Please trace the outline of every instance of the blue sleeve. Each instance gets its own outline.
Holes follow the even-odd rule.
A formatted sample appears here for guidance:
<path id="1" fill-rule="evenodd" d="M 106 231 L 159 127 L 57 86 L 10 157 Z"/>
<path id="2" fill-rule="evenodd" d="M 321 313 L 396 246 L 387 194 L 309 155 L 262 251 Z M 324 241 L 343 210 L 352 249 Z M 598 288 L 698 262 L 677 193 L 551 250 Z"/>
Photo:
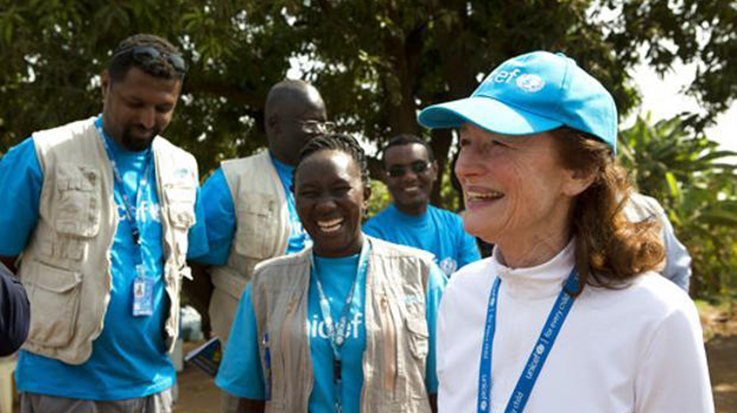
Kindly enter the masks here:
<path id="1" fill-rule="evenodd" d="M 437 315 L 442 295 L 447 283 L 448 279 L 442 271 L 437 265 L 433 264 L 429 275 L 426 296 L 426 317 L 428 325 L 429 341 L 429 349 L 426 366 L 426 386 L 428 394 L 437 394 L 438 390 L 438 381 L 436 367 L 436 359 Z"/>
<path id="2" fill-rule="evenodd" d="M 687 249 L 677 238 L 674 232 L 672 225 L 664 214 L 661 220 L 663 227 L 663 240 L 665 249 L 666 259 L 665 267 L 662 272 L 662 275 L 669 279 L 681 288 L 688 293 L 689 291 L 690 278 L 692 273 L 691 266 L 691 258 Z"/>
<path id="3" fill-rule="evenodd" d="M 188 250 L 187 254 L 188 258 L 200 256 L 205 254 L 209 251 L 204 213 L 204 209 L 201 197 L 201 191 L 198 186 L 197 190 L 195 206 L 195 213 L 196 221 L 193 227 L 189 228 L 188 239 Z"/>
<path id="4" fill-rule="evenodd" d="M 0 192 L 6 200 L 13 200 L 4 203 L 0 211 L 0 255 L 7 256 L 16 256 L 25 248 L 29 238 L 33 231 L 39 218 L 39 208 L 40 196 L 43 183 L 43 174 L 37 157 L 34 143 L 32 138 L 28 138 L 13 148 L 0 160 Z"/>
<path id="5" fill-rule="evenodd" d="M 23 286 L 10 272 L 4 265 L 0 264 L 0 357 L 8 356 L 16 351 L 23 343 L 27 337 L 30 323 L 30 318 L 29 303 Z"/>
<path id="6" fill-rule="evenodd" d="M 474 237 L 466 232 L 464 227 L 462 218 L 458 215 L 452 212 L 448 212 L 449 219 L 446 222 L 449 227 L 448 230 L 455 233 L 455 239 L 458 247 L 456 259 L 458 264 L 456 271 L 466 265 L 481 259 L 479 248 Z"/>
<path id="7" fill-rule="evenodd" d="M 264 381 L 258 343 L 258 331 L 251 296 L 251 284 L 248 284 L 241 298 L 231 330 L 223 358 L 215 382 L 218 387 L 237 397 L 259 400 L 265 399 Z"/>
<path id="8" fill-rule="evenodd" d="M 458 259 L 458 269 L 470 263 L 480 260 L 481 256 L 475 238 L 466 232 L 461 221 L 458 229 L 460 236 L 460 247 Z"/>
<path id="9" fill-rule="evenodd" d="M 362 232 L 367 235 L 375 237 L 375 238 L 384 239 L 380 226 L 375 218 L 371 218 L 366 222 L 362 226 Z"/>
<path id="10" fill-rule="evenodd" d="M 202 188 L 201 193 L 204 200 L 203 206 L 207 240 L 209 247 L 206 255 L 193 256 L 195 261 L 209 265 L 222 265 L 226 264 L 236 226 L 236 217 L 233 199 L 222 169 L 219 168 L 207 179 Z"/>

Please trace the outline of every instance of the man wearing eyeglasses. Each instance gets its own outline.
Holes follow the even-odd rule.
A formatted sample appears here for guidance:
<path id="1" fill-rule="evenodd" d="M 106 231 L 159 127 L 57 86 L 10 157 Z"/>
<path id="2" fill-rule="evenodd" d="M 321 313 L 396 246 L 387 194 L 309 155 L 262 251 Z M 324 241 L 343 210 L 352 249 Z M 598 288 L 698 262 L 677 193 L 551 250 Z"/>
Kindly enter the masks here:
<path id="1" fill-rule="evenodd" d="M 19 356 L 16 373 L 22 413 L 133 412 L 171 412 L 176 373 L 169 356 L 178 334 L 181 279 L 190 276 L 185 254 L 202 255 L 208 250 L 203 215 L 198 199 L 198 166 L 193 156 L 159 136 L 171 120 L 181 89 L 186 67 L 179 51 L 165 39 L 150 35 L 136 35 L 124 40 L 114 51 L 101 78 L 103 110 L 101 115 L 36 133 L 9 151 L 0 164 L 0 193 L 12 201 L 0 208 L 0 259 L 14 271 L 16 263 L 31 304 L 31 323 L 29 337 Z"/>
<path id="2" fill-rule="evenodd" d="M 203 185 L 203 195 L 208 201 L 205 206 L 209 251 L 207 255 L 195 258 L 199 265 L 194 266 L 197 275 L 193 283 L 185 286 L 200 308 L 208 308 L 213 332 L 225 346 L 241 295 L 257 264 L 266 259 L 300 251 L 311 243 L 297 216 L 292 189 L 293 172 L 302 148 L 308 140 L 329 130 L 333 125 L 326 121 L 326 112 L 323 100 L 316 88 L 305 82 L 297 80 L 285 80 L 272 87 L 267 97 L 265 107 L 265 128 L 269 149 L 248 157 L 225 161 Z M 223 411 L 236 411 L 237 399 L 226 394 L 223 399 Z"/>
<path id="3" fill-rule="evenodd" d="M 481 258 L 474 238 L 465 232 L 461 218 L 452 212 L 437 208 L 429 204 L 432 189 L 437 177 L 437 166 L 431 149 L 425 141 L 415 136 L 406 134 L 394 137 L 387 143 L 382 152 L 384 172 L 384 180 L 393 199 L 393 203 L 364 224 L 363 229 L 366 234 L 395 243 L 419 248 L 433 253 L 441 269 L 449 276 L 458 269 Z"/>

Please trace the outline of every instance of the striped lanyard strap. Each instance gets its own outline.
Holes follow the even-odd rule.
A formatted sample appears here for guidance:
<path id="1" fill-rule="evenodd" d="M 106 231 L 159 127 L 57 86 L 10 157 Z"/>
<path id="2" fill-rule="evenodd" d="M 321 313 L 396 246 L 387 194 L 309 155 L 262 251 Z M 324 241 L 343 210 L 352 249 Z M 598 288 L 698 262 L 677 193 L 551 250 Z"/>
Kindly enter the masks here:
<path id="1" fill-rule="evenodd" d="M 344 305 L 340 312 L 340 317 L 337 324 L 334 321 L 331 313 L 330 304 L 327 297 L 324 292 L 319 273 L 316 269 L 314 257 L 310 256 L 311 272 L 315 278 L 319 299 L 319 305 L 330 344 L 334 355 L 333 364 L 334 388 L 336 412 L 342 413 L 342 366 L 340 349 L 344 342 L 346 337 L 346 331 L 351 304 L 355 301 L 359 291 L 358 285 L 362 274 L 365 274 L 368 266 L 368 258 L 371 248 L 370 241 L 366 238 L 364 238 L 356 273 L 353 283 L 349 292 L 346 297 Z"/>
<path id="2" fill-rule="evenodd" d="M 142 200 L 144 192 L 148 185 L 152 154 L 151 148 L 147 150 L 143 175 L 140 180 L 138 186 L 133 202 L 129 198 L 125 189 L 122 176 L 119 169 L 111 148 L 106 138 L 106 134 L 103 129 L 102 124 L 102 116 L 99 116 L 94 123 L 96 127 L 111 164 L 115 181 L 121 195 L 124 204 L 126 216 L 129 223 L 134 244 L 138 254 L 134 254 L 137 266 L 136 271 L 141 272 L 143 261 L 143 254 L 141 244 L 141 232 L 138 224 L 136 210 L 133 206 L 133 203 L 137 204 Z"/>
<path id="3" fill-rule="evenodd" d="M 575 266 L 567 279 L 563 288 L 559 294 L 528 360 L 504 411 L 506 413 L 522 413 L 536 381 L 550 351 L 575 300 L 574 295 L 579 291 L 579 278 Z M 491 372 L 492 353 L 495 330 L 498 295 L 501 279 L 497 277 L 490 292 L 481 356 L 477 404 L 477 413 L 489 413 L 491 408 L 491 391 L 492 387 Z"/>

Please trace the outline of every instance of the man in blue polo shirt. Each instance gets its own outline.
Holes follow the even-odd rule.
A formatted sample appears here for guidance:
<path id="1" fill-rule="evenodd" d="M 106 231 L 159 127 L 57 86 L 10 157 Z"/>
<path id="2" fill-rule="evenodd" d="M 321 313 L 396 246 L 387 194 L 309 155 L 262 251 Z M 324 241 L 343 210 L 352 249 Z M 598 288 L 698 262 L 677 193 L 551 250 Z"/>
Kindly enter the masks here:
<path id="1" fill-rule="evenodd" d="M 158 135 L 170 122 L 180 93 L 186 67 L 178 49 L 164 39 L 147 34 L 128 37 L 116 48 L 102 76 L 103 114 L 37 133 L 10 150 L 0 163 L 0 192 L 9 200 L 0 211 L 0 260 L 13 270 L 16 265 L 32 306 L 29 338 L 20 353 L 16 371 L 22 413 L 142 412 L 147 413 L 171 412 L 176 373 L 169 356 L 178 332 L 181 277 L 191 277 L 185 256 L 207 253 L 207 240 L 198 195 L 198 168 L 194 157 Z"/>
<path id="2" fill-rule="evenodd" d="M 469 263 L 480 259 L 480 255 L 474 238 L 464 231 L 462 219 L 457 215 L 449 211 L 437 208 L 429 204 L 432 189 L 437 177 L 437 167 L 432 150 L 426 142 L 418 137 L 406 134 L 397 136 L 390 140 L 382 151 L 385 182 L 394 201 L 391 205 L 364 224 L 363 229 L 366 234 L 395 243 L 419 248 L 433 253 L 440 268 L 449 276 L 458 269 Z"/>

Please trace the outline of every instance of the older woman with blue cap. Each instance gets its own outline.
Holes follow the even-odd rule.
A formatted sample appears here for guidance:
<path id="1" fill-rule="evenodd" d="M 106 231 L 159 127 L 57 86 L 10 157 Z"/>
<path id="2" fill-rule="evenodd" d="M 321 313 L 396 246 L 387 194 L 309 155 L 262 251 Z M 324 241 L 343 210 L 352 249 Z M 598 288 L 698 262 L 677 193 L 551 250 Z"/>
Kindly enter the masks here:
<path id="1" fill-rule="evenodd" d="M 466 231 L 496 245 L 491 257 L 462 268 L 449 282 L 438 316 L 437 368 L 439 380 L 438 411 L 457 413 L 476 412 L 697 413 L 714 411 L 704 348 L 697 310 L 685 292 L 654 272 L 662 263 L 664 251 L 655 222 L 630 223 L 622 212 L 630 191 L 625 172 L 616 163 L 617 109 L 607 89 L 563 54 L 535 52 L 509 59 L 494 70 L 470 97 L 428 107 L 419 114 L 419 123 L 431 128 L 459 128 L 460 152 L 455 171 L 463 188 L 466 204 L 464 223 Z"/>

